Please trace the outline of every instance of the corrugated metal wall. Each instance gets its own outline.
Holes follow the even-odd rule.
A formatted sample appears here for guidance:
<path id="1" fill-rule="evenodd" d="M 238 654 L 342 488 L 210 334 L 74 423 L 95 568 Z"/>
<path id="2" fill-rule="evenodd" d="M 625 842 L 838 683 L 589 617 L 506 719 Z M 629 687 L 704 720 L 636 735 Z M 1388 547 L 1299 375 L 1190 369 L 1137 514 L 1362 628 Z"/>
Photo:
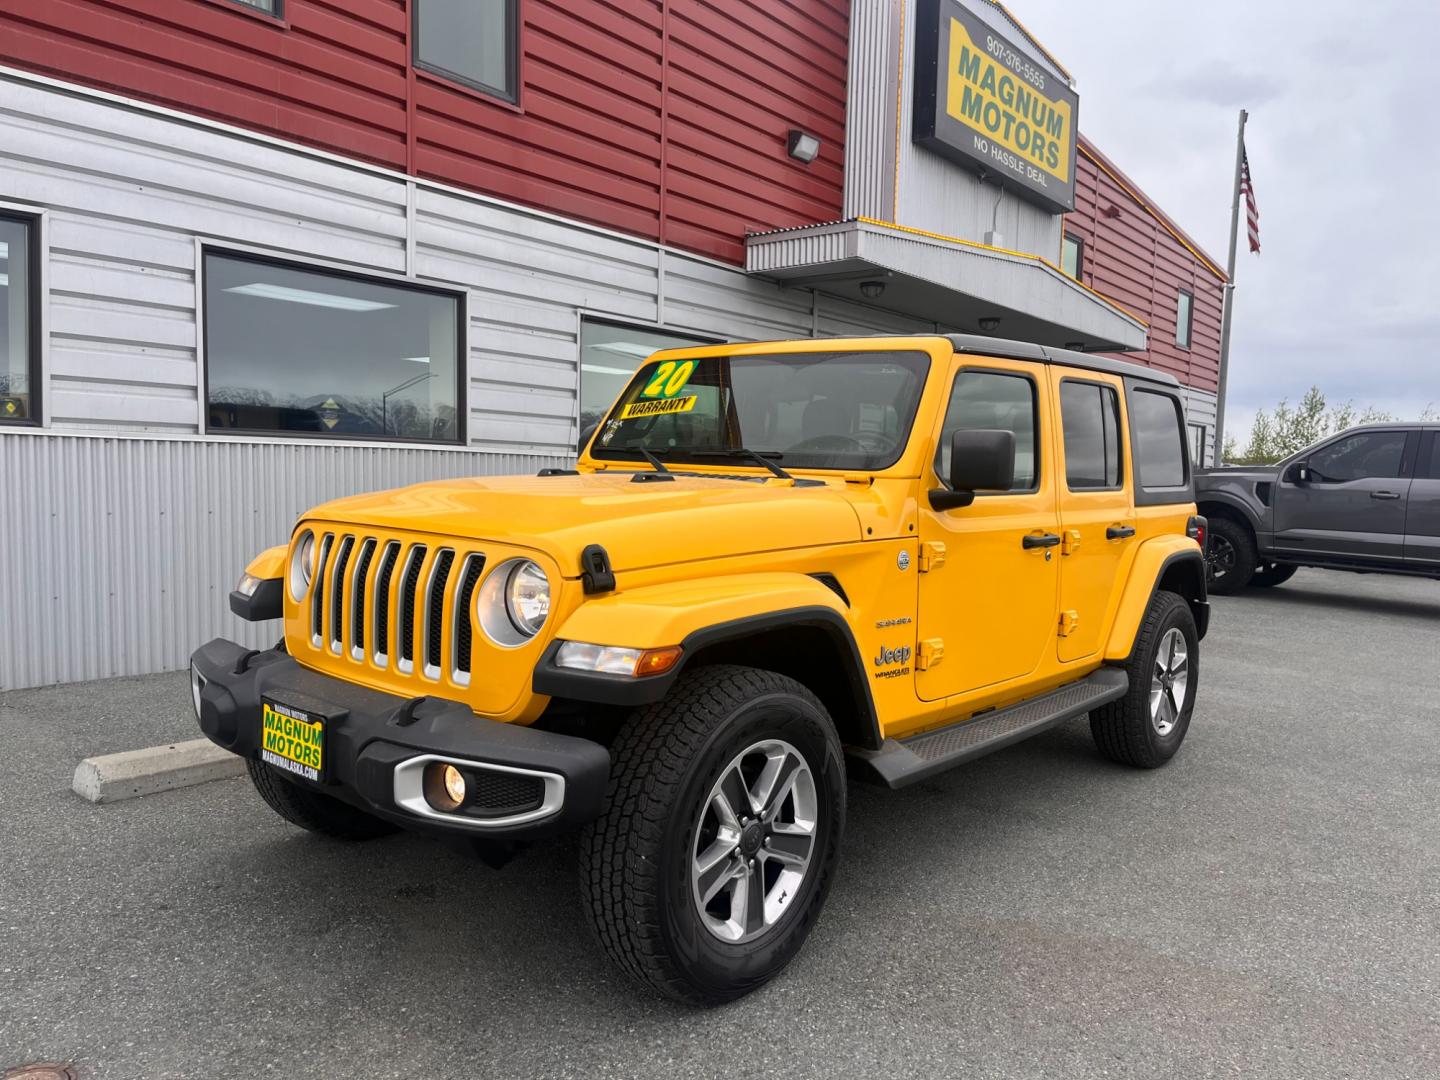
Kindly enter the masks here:
<path id="1" fill-rule="evenodd" d="M 284 540 L 295 517 L 318 500 L 440 476 L 532 471 L 569 460 L 576 433 L 580 321 L 587 315 L 736 339 L 915 330 L 915 324 L 878 311 L 758 280 L 723 264 L 485 198 L 333 160 L 21 77 L 0 77 L 0 200 L 32 205 L 47 214 L 49 433 L 0 428 L 0 483 L 23 496 L 0 520 L 0 688 L 176 668 L 195 644 L 217 633 L 250 633 L 225 606 L 228 591 L 254 552 Z M 325 261 L 463 287 L 469 294 L 470 451 L 206 437 L 199 429 L 196 257 L 198 241 Z"/>
<path id="2" fill-rule="evenodd" d="M 256 647 L 272 644 L 276 626 L 247 624 L 229 613 L 228 595 L 249 559 L 265 548 L 287 541 L 291 524 L 307 509 L 330 498 L 444 477 L 529 472 L 564 463 L 562 457 L 325 444 L 245 443 L 227 440 L 44 435 L 0 437 L 0 488 L 13 496 L 0 521 L 0 609 L 0 689 L 181 668 L 195 646 L 220 634 Z"/>
<path id="3" fill-rule="evenodd" d="M 619 230 L 740 264 L 745 232 L 830 220 L 839 213 L 843 181 L 849 4 L 843 0 L 530 0 L 519 3 L 519 107 L 411 65 L 414 0 L 286 0 L 282 20 L 234 4 L 179 0 L 48 0 L 0 4 L 0 62 L 99 87 Z M 786 135 L 794 127 L 821 137 L 821 157 L 807 167 L 786 156 Z"/>
<path id="4" fill-rule="evenodd" d="M 1218 381 L 1223 280 L 1193 253 L 1139 197 L 1141 193 L 1084 146 L 1077 156 L 1076 210 L 1064 218 L 1065 229 L 1084 241 L 1081 280 L 1147 322 L 1150 330 L 1146 351 L 1125 356 L 1170 372 L 1187 385 L 1214 392 Z M 1175 343 L 1178 295 L 1182 287 L 1195 297 L 1190 348 L 1182 348 Z"/>
<path id="5" fill-rule="evenodd" d="M 850 101 L 844 217 L 866 216 L 965 240 L 982 241 L 992 226 L 1004 237 L 1002 246 L 1056 260 L 1060 242 L 1060 217 L 982 180 L 973 170 L 960 167 L 912 141 L 916 0 L 853 0 L 850 76 L 857 88 Z M 1047 69 L 1050 63 L 1011 28 L 1000 31 Z M 999 16 L 984 2 L 967 5 L 985 22 Z"/>

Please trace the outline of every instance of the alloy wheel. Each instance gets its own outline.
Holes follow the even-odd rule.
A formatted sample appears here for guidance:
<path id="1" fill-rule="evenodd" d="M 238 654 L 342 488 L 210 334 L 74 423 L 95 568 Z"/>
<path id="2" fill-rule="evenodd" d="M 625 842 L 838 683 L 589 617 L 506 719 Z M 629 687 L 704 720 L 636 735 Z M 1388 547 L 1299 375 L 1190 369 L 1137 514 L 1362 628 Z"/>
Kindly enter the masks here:
<path id="1" fill-rule="evenodd" d="M 1184 635 L 1178 627 L 1172 627 L 1163 636 L 1156 654 L 1150 692 L 1150 709 L 1151 721 L 1156 733 L 1162 737 L 1167 736 L 1176 727 L 1185 701 L 1189 677 L 1188 648 Z"/>
<path id="2" fill-rule="evenodd" d="M 815 780 L 805 758 L 790 744 L 780 740 L 763 740 L 742 751 L 724 768 L 699 812 L 691 870 L 693 897 L 706 930 L 731 945 L 753 940 L 771 929 L 788 910 L 809 872 L 817 836 L 818 808 Z"/>

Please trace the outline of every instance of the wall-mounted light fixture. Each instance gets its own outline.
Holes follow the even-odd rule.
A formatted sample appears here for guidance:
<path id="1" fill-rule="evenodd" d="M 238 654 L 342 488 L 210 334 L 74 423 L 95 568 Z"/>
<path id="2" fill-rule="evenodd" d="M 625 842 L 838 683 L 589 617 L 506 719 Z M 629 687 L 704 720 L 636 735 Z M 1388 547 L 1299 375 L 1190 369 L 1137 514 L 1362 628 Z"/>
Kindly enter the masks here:
<path id="1" fill-rule="evenodd" d="M 787 152 L 790 157 L 802 163 L 809 164 L 815 160 L 821 148 L 821 141 L 817 137 L 797 129 L 791 129 L 788 134 L 787 147 Z"/>
<path id="2" fill-rule="evenodd" d="M 983 331 L 988 333 L 993 332 L 999 328 L 1001 321 L 999 317 L 990 316 L 992 317 L 983 317 L 978 320 L 979 328 Z"/>
<path id="3" fill-rule="evenodd" d="M 859 286 L 861 292 L 864 297 L 871 299 L 875 299 L 880 297 L 884 293 L 886 286 L 885 282 L 876 280 L 867 280 L 861 282 Z"/>

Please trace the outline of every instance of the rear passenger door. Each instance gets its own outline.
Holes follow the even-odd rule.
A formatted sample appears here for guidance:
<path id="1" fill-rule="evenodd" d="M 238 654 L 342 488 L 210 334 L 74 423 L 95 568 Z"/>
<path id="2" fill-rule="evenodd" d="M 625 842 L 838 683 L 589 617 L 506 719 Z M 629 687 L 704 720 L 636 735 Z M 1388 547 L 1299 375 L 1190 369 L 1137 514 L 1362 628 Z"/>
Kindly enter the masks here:
<path id="1" fill-rule="evenodd" d="M 1058 658 L 1061 662 L 1079 661 L 1098 653 L 1104 644 L 1104 632 L 1135 542 L 1134 510 L 1126 474 L 1125 419 L 1122 409 L 1125 388 L 1120 378 L 1093 372 L 1052 367 L 1051 374 L 1060 431 L 1060 505 L 1061 547 Z"/>
<path id="2" fill-rule="evenodd" d="M 1285 468 L 1277 482 L 1275 494 L 1275 550 L 1284 552 L 1320 556 L 1400 560 L 1404 553 L 1408 496 L 1419 433 L 1396 428 L 1352 432 L 1319 447 L 1306 460 L 1307 475 L 1302 480 L 1295 465 Z"/>
<path id="3" fill-rule="evenodd" d="M 1440 430 L 1431 429 L 1423 433 L 1417 465 L 1407 501 L 1404 554 L 1407 561 L 1440 571 Z"/>

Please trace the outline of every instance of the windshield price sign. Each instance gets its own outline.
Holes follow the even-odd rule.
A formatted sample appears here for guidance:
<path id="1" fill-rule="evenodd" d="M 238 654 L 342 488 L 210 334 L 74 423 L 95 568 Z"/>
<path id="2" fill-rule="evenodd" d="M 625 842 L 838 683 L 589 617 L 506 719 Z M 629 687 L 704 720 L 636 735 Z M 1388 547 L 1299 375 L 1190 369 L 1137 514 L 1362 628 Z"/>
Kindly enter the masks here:
<path id="1" fill-rule="evenodd" d="M 1016 46 L 956 0 L 919 0 L 916 39 L 914 140 L 935 152 L 979 172 L 1056 213 L 1074 210 L 1077 97 L 1067 82 Z"/>

